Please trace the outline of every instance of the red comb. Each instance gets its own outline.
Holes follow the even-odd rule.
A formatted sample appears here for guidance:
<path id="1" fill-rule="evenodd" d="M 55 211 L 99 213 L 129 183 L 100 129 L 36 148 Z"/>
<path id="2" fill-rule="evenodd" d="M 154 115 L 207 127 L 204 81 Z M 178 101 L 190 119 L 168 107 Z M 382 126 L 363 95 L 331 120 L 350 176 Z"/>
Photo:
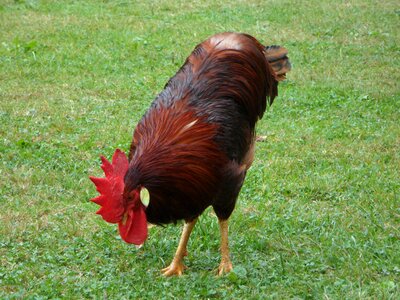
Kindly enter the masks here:
<path id="1" fill-rule="evenodd" d="M 101 194 L 97 197 L 90 200 L 101 206 L 101 207 L 96 213 L 101 215 L 104 220 L 111 223 L 117 223 L 122 220 L 125 209 L 122 194 L 124 190 L 124 177 L 128 169 L 129 163 L 125 153 L 118 149 L 117 148 L 112 158 L 112 164 L 105 157 L 101 156 L 102 165 L 101 166 L 105 174 L 106 178 L 89 177 L 95 185 L 97 190 Z"/>

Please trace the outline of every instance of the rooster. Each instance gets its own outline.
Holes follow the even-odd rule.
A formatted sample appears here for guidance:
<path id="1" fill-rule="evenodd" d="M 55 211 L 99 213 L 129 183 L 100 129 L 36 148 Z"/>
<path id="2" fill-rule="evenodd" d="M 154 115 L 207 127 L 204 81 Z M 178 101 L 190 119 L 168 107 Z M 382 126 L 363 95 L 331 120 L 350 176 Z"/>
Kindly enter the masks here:
<path id="1" fill-rule="evenodd" d="M 184 220 L 183 232 L 176 252 L 171 264 L 161 271 L 166 276 L 181 275 L 184 269 L 183 259 L 187 252 L 187 243 L 198 218 L 207 207 L 212 206 L 218 218 L 221 236 L 221 262 L 218 269 L 218 275 L 230 272 L 232 268 L 228 244 L 228 219 L 234 209 L 236 200 L 254 156 L 256 122 L 263 117 L 267 104 L 271 105 L 277 94 L 277 85 L 291 68 L 286 49 L 278 46 L 265 47 L 250 35 L 226 32 L 214 35 L 197 46 L 174 77 L 170 79 L 139 122 L 134 132 L 128 158 L 119 148 L 115 152 L 111 162 L 101 156 L 105 178 L 90 177 L 101 195 L 91 200 L 101 206 L 98 212 L 105 221 L 118 224 L 120 235 L 125 242 L 140 245 L 147 239 L 147 223 L 161 225 Z"/>

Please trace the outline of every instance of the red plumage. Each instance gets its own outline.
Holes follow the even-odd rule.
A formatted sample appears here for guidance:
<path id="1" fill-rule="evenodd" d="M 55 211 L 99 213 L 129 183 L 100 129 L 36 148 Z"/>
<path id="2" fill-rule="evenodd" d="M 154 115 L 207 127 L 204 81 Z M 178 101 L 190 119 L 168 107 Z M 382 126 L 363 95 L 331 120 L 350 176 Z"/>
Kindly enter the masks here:
<path id="1" fill-rule="evenodd" d="M 123 174 L 123 192 L 120 198 L 112 196 L 114 187 L 120 190 L 120 185 L 116 184 L 111 188 L 104 188 L 113 172 L 118 172 L 103 159 L 103 169 L 106 175 L 106 179 L 92 179 L 102 195 L 92 200 L 102 206 L 99 212 L 107 222 L 119 223 L 120 233 L 127 242 L 142 243 L 141 239 L 125 237 L 138 237 L 137 231 L 143 232 L 143 220 L 157 224 L 164 224 L 184 219 L 188 223 L 173 263 L 165 271 L 166 275 L 181 274 L 183 268 L 181 263 L 188 236 L 197 218 L 207 207 L 211 205 L 220 221 L 222 236 L 222 260 L 219 273 L 229 272 L 231 265 L 227 251 L 227 228 L 224 224 L 231 214 L 247 171 L 253 160 L 255 123 L 262 117 L 267 105 L 267 97 L 271 105 L 277 94 L 277 84 L 290 69 L 286 49 L 277 46 L 265 47 L 249 35 L 233 33 L 223 33 L 214 36 L 198 45 L 175 76 L 169 80 L 164 89 L 154 101 L 135 129 L 129 155 L 129 167 L 119 163 L 120 171 L 117 177 Z M 147 209 L 140 203 L 140 193 L 143 188 L 150 193 L 150 202 Z"/>

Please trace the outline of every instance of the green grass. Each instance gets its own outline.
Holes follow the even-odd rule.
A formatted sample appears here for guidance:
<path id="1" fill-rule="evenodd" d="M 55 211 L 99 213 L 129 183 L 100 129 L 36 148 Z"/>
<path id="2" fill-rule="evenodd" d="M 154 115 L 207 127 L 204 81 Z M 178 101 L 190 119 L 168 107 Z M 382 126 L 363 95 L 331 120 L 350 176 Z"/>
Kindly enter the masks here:
<path id="1" fill-rule="evenodd" d="M 397 1 L 197 1 L 190 4 L 184 1 L 52 1 L 0 1 L 0 213 L 0 298 L 19 299 L 76 298 L 135 299 L 206 299 L 210 298 L 251 299 L 400 299 L 400 258 L 400 156 L 399 28 L 400 6 Z M 196 226 L 189 243 L 188 269 L 182 278 L 163 278 L 158 271 L 170 262 L 180 235 L 181 226 L 153 227 L 146 245 L 139 250 L 120 241 L 115 226 L 104 223 L 95 213 L 97 206 L 87 200 L 97 194 L 87 175 L 100 175 L 99 154 L 111 156 L 115 148 L 128 149 L 135 124 L 170 76 L 174 74 L 195 45 L 214 33 L 227 30 L 250 33 L 266 44 L 281 44 L 289 49 L 293 69 L 286 82 L 280 85 L 280 96 L 259 124 L 257 133 L 267 136 L 267 140 L 258 144 L 255 163 L 249 172 L 230 223 L 230 241 L 234 272 L 219 279 L 214 275 L 220 259 L 218 224 L 210 209 L 205 212 Z"/>

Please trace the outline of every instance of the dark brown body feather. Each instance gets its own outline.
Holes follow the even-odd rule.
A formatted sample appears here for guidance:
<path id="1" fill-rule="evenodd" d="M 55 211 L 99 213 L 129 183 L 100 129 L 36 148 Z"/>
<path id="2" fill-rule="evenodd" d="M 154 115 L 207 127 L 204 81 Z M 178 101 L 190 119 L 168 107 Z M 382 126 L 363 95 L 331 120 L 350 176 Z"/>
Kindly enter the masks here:
<path id="1" fill-rule="evenodd" d="M 126 189 L 135 189 L 140 185 L 146 187 L 150 192 L 150 204 L 146 210 L 147 220 L 152 223 L 163 224 L 183 219 L 190 220 L 201 214 L 208 206 L 212 205 L 218 217 L 226 220 L 232 212 L 246 173 L 252 162 L 255 123 L 262 117 L 267 105 L 266 98 L 271 104 L 277 93 L 278 76 L 267 61 L 265 47 L 252 37 L 244 34 L 224 33 L 214 36 L 198 45 L 175 76 L 171 78 L 139 123 L 135 131 L 129 156 L 130 166 L 125 178 Z"/>

